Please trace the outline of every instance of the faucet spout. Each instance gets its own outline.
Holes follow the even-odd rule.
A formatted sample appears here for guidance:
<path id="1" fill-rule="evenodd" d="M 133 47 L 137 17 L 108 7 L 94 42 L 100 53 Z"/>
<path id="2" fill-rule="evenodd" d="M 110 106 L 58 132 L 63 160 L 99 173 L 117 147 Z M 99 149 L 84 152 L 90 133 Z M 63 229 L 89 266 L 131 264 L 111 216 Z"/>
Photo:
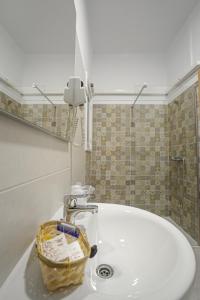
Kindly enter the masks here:
<path id="1" fill-rule="evenodd" d="M 80 205 L 77 204 L 77 198 L 81 196 L 79 195 L 66 195 L 64 201 L 64 218 L 65 218 L 67 222 L 74 224 L 75 224 L 75 219 L 78 214 L 81 213 L 85 212 L 89 212 L 93 214 L 98 212 L 98 207 L 99 206 L 90 204 Z"/>
<path id="2" fill-rule="evenodd" d="M 98 206 L 96 205 L 77 205 L 73 207 L 68 207 L 66 210 L 66 221 L 70 223 L 75 224 L 75 219 L 77 215 L 83 212 L 89 212 L 93 214 L 98 212 Z"/>

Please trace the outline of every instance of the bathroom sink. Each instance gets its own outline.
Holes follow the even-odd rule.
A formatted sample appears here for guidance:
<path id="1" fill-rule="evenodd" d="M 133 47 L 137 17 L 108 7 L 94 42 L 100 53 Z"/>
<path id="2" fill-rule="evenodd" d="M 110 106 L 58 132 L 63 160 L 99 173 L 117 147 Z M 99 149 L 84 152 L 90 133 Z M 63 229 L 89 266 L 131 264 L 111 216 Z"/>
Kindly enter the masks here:
<path id="1" fill-rule="evenodd" d="M 97 294 L 86 297 L 85 299 L 97 299 L 101 300 L 108 299 L 122 300 L 127 299 L 154 300 L 173 300 L 184 299 L 184 296 L 189 289 L 193 281 L 196 265 L 193 251 L 188 241 L 179 230 L 167 221 L 153 214 L 140 209 L 125 206 L 109 204 L 100 204 L 96 225 L 90 226 L 88 233 L 89 237 L 95 239 L 94 231 L 97 226 L 97 234 L 98 254 L 90 263 L 87 269 L 86 277 L 87 285 L 92 287 Z M 112 268 L 104 271 L 109 272 L 114 274 L 108 279 L 103 279 L 97 275 L 96 270 L 102 264 Z M 107 272 L 104 277 L 106 278 Z"/>
<path id="2" fill-rule="evenodd" d="M 123 300 L 127 299 L 148 300 L 188 300 L 188 295 L 195 273 L 195 259 L 192 248 L 187 240 L 179 230 L 166 220 L 143 210 L 125 206 L 110 204 L 99 204 L 99 213 L 92 215 L 87 213 L 77 216 L 76 222 L 86 226 L 90 243 L 98 245 L 98 254 L 93 258 L 88 260 L 87 266 L 85 272 L 85 279 L 82 285 L 52 294 L 47 291 L 42 283 L 41 273 L 33 244 L 27 251 L 9 277 L 0 291 L 0 299 L 5 300 L 10 300 L 16 298 L 22 300 L 41 300 L 45 299 L 56 300 L 66 299 L 67 300 Z M 58 218 L 62 217 L 62 208 L 56 216 Z"/>

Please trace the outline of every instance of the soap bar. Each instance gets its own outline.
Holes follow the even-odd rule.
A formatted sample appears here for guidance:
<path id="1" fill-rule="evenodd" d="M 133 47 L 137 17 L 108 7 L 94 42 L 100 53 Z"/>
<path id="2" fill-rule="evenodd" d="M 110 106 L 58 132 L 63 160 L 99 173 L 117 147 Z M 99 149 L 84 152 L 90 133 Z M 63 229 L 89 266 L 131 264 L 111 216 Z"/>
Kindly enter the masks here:
<path id="1" fill-rule="evenodd" d="M 69 257 L 68 247 L 68 243 L 67 241 L 64 233 L 61 234 L 51 239 L 44 242 L 43 243 L 42 245 L 43 251 L 44 256 L 49 259 L 56 262 L 61 261 Z"/>
<path id="2" fill-rule="evenodd" d="M 68 244 L 68 249 L 69 257 L 70 261 L 74 261 L 78 260 L 82 258 L 84 258 L 84 254 L 80 246 L 78 241 L 76 241 L 70 244 Z"/>

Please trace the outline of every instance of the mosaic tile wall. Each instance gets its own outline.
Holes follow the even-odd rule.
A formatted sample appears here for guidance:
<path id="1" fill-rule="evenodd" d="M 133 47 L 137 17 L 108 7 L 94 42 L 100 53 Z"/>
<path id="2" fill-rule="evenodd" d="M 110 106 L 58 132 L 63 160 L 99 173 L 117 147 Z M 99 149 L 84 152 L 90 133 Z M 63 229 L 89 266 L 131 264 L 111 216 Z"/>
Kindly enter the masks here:
<path id="1" fill-rule="evenodd" d="M 19 117 L 22 117 L 21 110 L 21 104 L 18 102 L 14 100 L 2 92 L 0 90 L 0 109 L 9 113 L 15 115 Z"/>
<path id="2" fill-rule="evenodd" d="M 56 109 L 50 104 L 44 104 L 46 105 L 39 104 L 35 104 L 31 105 L 27 104 L 23 104 L 22 107 L 22 117 L 26 120 L 38 126 L 43 128 L 59 137 L 66 138 L 67 138 L 67 125 L 68 109 L 68 105 L 62 104 L 56 105 Z"/>
<path id="3" fill-rule="evenodd" d="M 63 139 L 69 140 L 69 136 L 73 133 L 71 131 L 73 127 L 72 124 L 72 118 L 73 114 L 68 105 L 66 104 L 60 104 L 55 106 L 55 108 L 50 104 L 21 104 L 11 98 L 2 92 L 0 92 L 0 109 L 11 114 L 27 121 L 32 124 L 36 125 L 40 128 L 44 129 L 48 132 L 57 136 Z"/>
<path id="4" fill-rule="evenodd" d="M 161 215 L 169 215 L 169 160 L 168 145 L 169 141 L 168 122 L 168 108 L 164 105 L 136 105 L 132 111 L 131 105 L 94 105 L 93 112 L 93 151 L 86 154 L 86 182 L 96 186 L 96 201 L 130 205 L 145 209 Z"/>
<path id="5" fill-rule="evenodd" d="M 170 190 L 171 194 L 170 199 L 171 215 L 172 219 L 191 235 L 194 238 L 199 242 L 199 216 L 198 201 L 199 203 L 198 194 L 198 166 L 197 143 L 196 118 L 197 117 L 196 100 L 196 87 L 193 86 L 169 104 L 169 127 L 170 137 L 169 141 L 170 161 Z M 179 156 L 185 159 L 181 162 L 173 161 L 170 159 L 175 156 Z"/>
<path id="6" fill-rule="evenodd" d="M 197 148 L 197 155 L 198 173 L 197 180 L 198 180 L 197 184 L 198 186 L 197 190 L 198 189 L 197 193 L 198 193 L 197 197 L 197 201 L 196 206 L 197 207 L 196 212 L 195 214 L 196 218 L 195 224 L 197 241 L 199 242 L 199 246 L 200 244 L 200 75 L 199 77 L 199 85 L 196 91 L 197 93 L 197 104 L 196 102 L 197 110 Z"/>

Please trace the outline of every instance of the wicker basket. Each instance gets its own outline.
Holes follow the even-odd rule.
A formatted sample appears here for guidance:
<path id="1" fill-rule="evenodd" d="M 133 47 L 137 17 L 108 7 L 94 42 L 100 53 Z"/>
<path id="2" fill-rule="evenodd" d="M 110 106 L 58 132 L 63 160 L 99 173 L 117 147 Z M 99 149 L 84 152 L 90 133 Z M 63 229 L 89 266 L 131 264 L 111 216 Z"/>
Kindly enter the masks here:
<path id="1" fill-rule="evenodd" d="M 83 283 L 85 265 L 90 255 L 91 249 L 86 236 L 85 232 L 79 230 L 80 234 L 78 239 L 66 234 L 65 235 L 67 239 L 68 243 L 70 243 L 76 240 L 78 241 L 82 250 L 84 254 L 84 258 L 78 260 L 71 263 L 68 258 L 64 261 L 60 262 L 53 262 L 45 257 L 42 252 L 42 243 L 47 240 L 52 238 L 61 233 L 57 229 L 57 224 L 64 223 L 59 221 L 50 221 L 41 225 L 38 233 L 36 237 L 36 247 L 40 263 L 42 274 L 43 280 L 45 285 L 49 291 L 54 291 L 60 288 L 69 286 L 70 285 L 75 285 Z"/>

